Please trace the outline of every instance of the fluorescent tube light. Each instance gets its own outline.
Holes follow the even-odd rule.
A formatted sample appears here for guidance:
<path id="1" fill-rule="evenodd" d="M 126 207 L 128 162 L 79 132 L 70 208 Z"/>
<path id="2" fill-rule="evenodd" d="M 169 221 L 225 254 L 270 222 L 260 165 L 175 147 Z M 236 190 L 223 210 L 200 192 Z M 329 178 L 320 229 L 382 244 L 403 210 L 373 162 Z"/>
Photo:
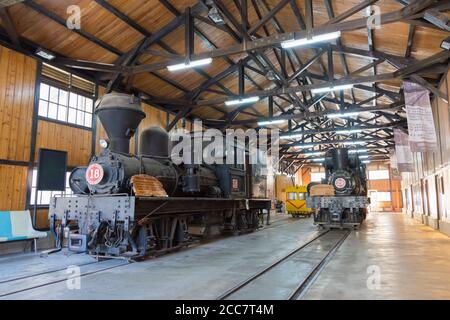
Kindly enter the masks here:
<path id="1" fill-rule="evenodd" d="M 313 162 L 324 162 L 325 160 L 325 158 L 319 158 L 315 159 L 312 159 Z"/>
<path id="2" fill-rule="evenodd" d="M 360 114 L 360 112 L 352 112 L 348 113 L 342 113 L 328 114 L 327 117 L 331 119 L 334 118 L 342 118 L 356 116 Z"/>
<path id="3" fill-rule="evenodd" d="M 280 136 L 280 138 L 285 139 L 291 139 L 302 138 L 303 136 L 303 134 L 301 133 L 293 133 L 289 134 L 285 134 Z"/>
<path id="4" fill-rule="evenodd" d="M 329 92 L 340 91 L 348 89 L 352 89 L 354 86 L 353 84 L 349 84 L 347 85 L 343 85 L 332 87 L 328 87 L 313 89 L 311 91 L 312 94 L 323 93 Z"/>
<path id="5" fill-rule="evenodd" d="M 321 42 L 330 41 L 339 38 L 341 35 L 341 31 L 336 31 L 338 32 L 334 32 L 320 35 L 314 36 L 310 39 L 304 38 L 300 39 L 296 39 L 285 41 L 281 43 L 282 48 L 286 49 L 289 48 L 305 45 Z"/>
<path id="6" fill-rule="evenodd" d="M 245 104 L 258 102 L 261 99 L 258 97 L 251 97 L 247 98 L 235 100 L 226 101 L 225 104 L 226 105 L 228 106 L 239 105 Z"/>
<path id="7" fill-rule="evenodd" d="M 364 131 L 361 129 L 349 129 L 345 130 L 338 130 L 334 132 L 337 134 L 345 134 L 358 133 Z"/>
<path id="8" fill-rule="evenodd" d="M 54 60 L 56 57 L 56 55 L 48 50 L 44 49 L 39 47 L 36 51 L 35 54 L 47 60 Z"/>
<path id="9" fill-rule="evenodd" d="M 364 141 L 349 141 L 347 142 L 343 142 L 343 145 L 354 145 L 363 144 L 366 142 Z"/>
<path id="10" fill-rule="evenodd" d="M 361 161 L 363 162 L 361 163 L 368 164 L 372 161 L 368 160 L 364 160 L 365 161 Z"/>
<path id="11" fill-rule="evenodd" d="M 368 159 L 369 157 L 369 155 L 359 155 L 359 159 Z"/>
<path id="12" fill-rule="evenodd" d="M 323 154 L 325 152 L 320 152 L 320 151 L 318 152 L 311 152 L 303 153 L 303 155 L 308 156 L 318 156 Z"/>
<path id="13" fill-rule="evenodd" d="M 264 121 L 258 122 L 259 127 L 260 126 L 264 126 L 276 124 L 280 124 L 285 122 L 287 120 L 273 120 L 269 121 Z"/>
<path id="14" fill-rule="evenodd" d="M 170 71 L 177 71 L 181 70 L 186 69 L 197 67 L 207 65 L 212 63 L 212 58 L 206 58 L 208 59 L 203 59 L 180 64 L 169 66 L 166 68 Z"/>
<path id="15" fill-rule="evenodd" d="M 354 150 L 349 150 L 350 155 L 351 154 L 362 153 L 368 152 L 368 149 L 356 149 Z"/>
<path id="16" fill-rule="evenodd" d="M 312 148 L 316 145 L 312 144 L 302 144 L 304 145 L 299 145 L 295 146 L 295 148 L 300 149 Z"/>

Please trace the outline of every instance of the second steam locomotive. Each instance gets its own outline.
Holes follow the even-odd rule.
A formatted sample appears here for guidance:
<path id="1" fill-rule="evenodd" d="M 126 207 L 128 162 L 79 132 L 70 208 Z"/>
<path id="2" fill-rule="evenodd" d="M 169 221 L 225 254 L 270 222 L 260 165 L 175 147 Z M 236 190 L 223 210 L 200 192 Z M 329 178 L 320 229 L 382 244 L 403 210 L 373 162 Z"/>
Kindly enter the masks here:
<path id="1" fill-rule="evenodd" d="M 361 162 L 357 153 L 349 154 L 348 148 L 336 148 L 328 151 L 325 158 L 324 166 L 326 175 L 322 185 L 316 185 L 312 184 L 307 188 L 311 191 L 307 199 L 308 207 L 314 209 L 314 220 L 317 225 L 330 228 L 334 228 L 357 227 L 366 219 L 367 209 L 369 202 L 367 195 L 366 166 Z M 320 191 L 312 193 L 312 188 Z M 320 188 L 325 191 L 321 192 Z"/>
<path id="2" fill-rule="evenodd" d="M 270 209 L 271 200 L 266 199 L 266 179 L 261 174 L 261 165 L 195 164 L 175 164 L 171 159 L 171 151 L 169 135 L 165 130 L 154 127 L 145 130 L 140 134 L 138 155 L 132 155 L 129 151 L 130 140 L 146 115 L 141 109 L 139 101 L 131 96 L 120 94 L 107 94 L 102 99 L 95 112 L 107 132 L 109 141 L 102 141 L 102 152 L 92 158 L 88 166 L 74 169 L 70 177 L 70 186 L 74 194 L 74 197 L 56 197 L 52 199 L 49 212 L 50 225 L 61 247 L 66 239 L 70 250 L 108 256 L 142 257 L 146 255 L 162 253 L 191 243 L 193 234 L 204 235 L 213 231 L 238 233 L 252 231 L 259 227 L 259 218 L 262 212 Z M 165 196 L 137 196 L 133 191 L 133 177 L 142 176 L 153 178 Z"/>

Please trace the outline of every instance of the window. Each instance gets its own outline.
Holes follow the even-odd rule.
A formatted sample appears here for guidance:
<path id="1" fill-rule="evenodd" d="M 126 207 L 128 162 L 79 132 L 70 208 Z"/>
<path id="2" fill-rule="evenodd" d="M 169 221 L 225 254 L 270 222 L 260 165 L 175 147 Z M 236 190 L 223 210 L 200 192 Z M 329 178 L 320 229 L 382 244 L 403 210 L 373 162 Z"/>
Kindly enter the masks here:
<path id="1" fill-rule="evenodd" d="M 299 196 L 299 200 L 305 200 L 306 198 L 306 193 L 299 193 L 298 196 Z"/>
<path id="2" fill-rule="evenodd" d="M 288 200 L 297 200 L 297 193 L 293 192 L 289 192 L 288 194 L 287 192 Z"/>
<path id="3" fill-rule="evenodd" d="M 311 182 L 322 182 L 322 179 L 325 179 L 325 173 L 323 172 L 315 172 L 311 173 Z"/>
<path id="4" fill-rule="evenodd" d="M 69 196 L 73 195 L 73 193 L 69 186 L 69 181 L 70 173 L 69 171 L 66 175 L 66 189 L 64 192 L 58 191 L 39 191 L 38 194 L 37 201 L 37 205 L 49 205 L 50 203 L 51 198 L 55 196 Z M 33 170 L 32 181 L 32 187 L 30 199 L 30 205 L 34 205 L 35 203 L 35 198 L 37 182 L 37 170 L 35 169 Z"/>
<path id="5" fill-rule="evenodd" d="M 390 178 L 389 171 L 387 170 L 372 170 L 370 171 L 369 172 L 369 180 L 389 180 Z"/>
<path id="6" fill-rule="evenodd" d="M 391 196 L 390 192 L 377 192 L 376 195 L 376 201 L 379 202 L 390 202 L 391 200 Z"/>
<path id="7" fill-rule="evenodd" d="M 40 88 L 39 107 L 38 114 L 39 116 L 63 122 L 90 128 L 92 127 L 93 111 L 93 99 L 81 95 L 76 93 L 53 86 L 42 82 Z"/>

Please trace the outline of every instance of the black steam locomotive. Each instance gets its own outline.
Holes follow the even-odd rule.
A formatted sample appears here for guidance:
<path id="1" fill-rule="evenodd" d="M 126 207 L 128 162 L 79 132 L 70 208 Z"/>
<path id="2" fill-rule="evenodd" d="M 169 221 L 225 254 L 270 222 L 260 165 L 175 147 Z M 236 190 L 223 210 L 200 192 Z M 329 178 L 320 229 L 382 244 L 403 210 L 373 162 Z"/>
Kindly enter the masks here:
<path id="1" fill-rule="evenodd" d="M 110 139 L 101 141 L 102 150 L 100 154 L 92 158 L 88 167 L 80 167 L 73 170 L 70 177 L 70 186 L 76 196 L 70 197 L 56 197 L 52 199 L 49 212 L 50 225 L 60 246 L 67 240 L 69 250 L 107 256 L 139 257 L 169 251 L 191 243 L 194 235 L 206 235 L 211 233 L 226 232 L 239 233 L 253 231 L 259 227 L 259 218 L 262 212 L 270 209 L 270 200 L 266 199 L 266 180 L 261 174 L 261 165 L 185 164 L 175 165 L 171 159 L 171 146 L 169 136 L 165 130 L 155 127 L 144 130 L 140 135 L 138 156 L 129 153 L 130 140 L 135 133 L 140 123 L 146 116 L 136 98 L 121 94 L 106 94 L 95 111 Z M 136 196 L 132 188 L 132 177 L 142 174 L 156 178 L 161 184 L 167 196 L 148 197 Z"/>
<path id="2" fill-rule="evenodd" d="M 328 151 L 323 165 L 327 175 L 322 183 L 331 186 L 334 191 L 334 195 L 316 193 L 312 194 L 311 190 L 315 184 L 313 183 L 308 186 L 309 194 L 307 201 L 308 207 L 314 209 L 314 220 L 316 225 L 332 228 L 357 227 L 366 219 L 367 209 L 369 202 L 367 195 L 366 166 L 361 162 L 357 153 L 349 154 L 348 148 L 336 148 Z"/>

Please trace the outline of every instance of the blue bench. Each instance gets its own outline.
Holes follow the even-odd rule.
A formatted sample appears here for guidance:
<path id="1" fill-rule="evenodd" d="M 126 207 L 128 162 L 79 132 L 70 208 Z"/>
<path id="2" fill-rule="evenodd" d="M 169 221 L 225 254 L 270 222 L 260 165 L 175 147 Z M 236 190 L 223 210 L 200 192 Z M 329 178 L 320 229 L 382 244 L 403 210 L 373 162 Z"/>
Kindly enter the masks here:
<path id="1" fill-rule="evenodd" d="M 37 248 L 36 243 L 36 239 L 47 238 L 47 233 L 34 230 L 31 220 L 30 211 L 0 211 L 0 243 L 4 243 L 9 242 L 30 240 L 34 241 L 34 248 L 36 253 Z"/>

